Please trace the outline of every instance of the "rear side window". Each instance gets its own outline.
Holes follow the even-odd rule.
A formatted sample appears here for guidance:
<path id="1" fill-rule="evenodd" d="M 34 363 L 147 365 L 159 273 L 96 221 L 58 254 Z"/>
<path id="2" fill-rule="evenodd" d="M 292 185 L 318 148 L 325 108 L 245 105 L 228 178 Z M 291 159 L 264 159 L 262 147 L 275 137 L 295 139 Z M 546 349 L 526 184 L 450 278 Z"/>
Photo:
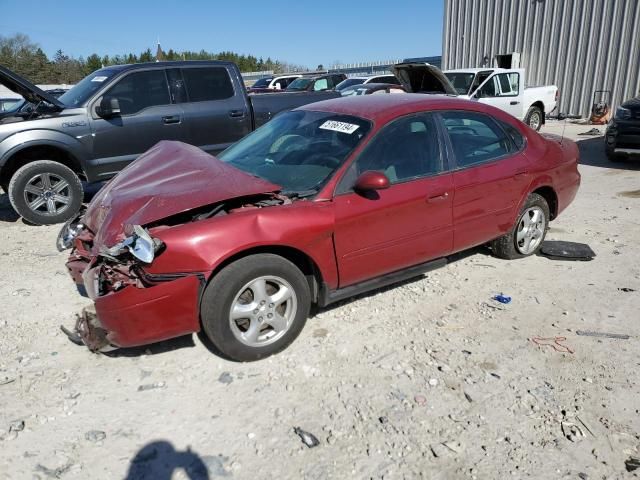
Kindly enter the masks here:
<path id="1" fill-rule="evenodd" d="M 525 144 L 525 138 L 516 128 L 509 124 L 505 122 L 499 122 L 508 135 L 512 140 L 516 150 L 518 151 L 523 149 Z"/>
<path id="2" fill-rule="evenodd" d="M 221 100 L 229 98 L 233 96 L 234 92 L 230 77 L 226 69 L 222 67 L 209 67 L 205 68 L 188 68 L 182 69 L 182 72 L 190 102 Z"/>
<path id="3" fill-rule="evenodd" d="M 149 107 L 170 104 L 169 92 L 166 78 L 164 70 L 159 69 L 132 73 L 119 80 L 104 96 L 118 99 L 121 113 L 123 115 L 129 115 L 137 113 L 144 109 Z"/>
<path id="4" fill-rule="evenodd" d="M 512 149 L 510 140 L 502 129 L 497 125 L 493 119 L 486 115 L 478 113 L 465 111 L 448 111 L 441 114 L 455 154 L 458 168 L 463 168 L 477 164 L 491 161 L 511 153 Z"/>

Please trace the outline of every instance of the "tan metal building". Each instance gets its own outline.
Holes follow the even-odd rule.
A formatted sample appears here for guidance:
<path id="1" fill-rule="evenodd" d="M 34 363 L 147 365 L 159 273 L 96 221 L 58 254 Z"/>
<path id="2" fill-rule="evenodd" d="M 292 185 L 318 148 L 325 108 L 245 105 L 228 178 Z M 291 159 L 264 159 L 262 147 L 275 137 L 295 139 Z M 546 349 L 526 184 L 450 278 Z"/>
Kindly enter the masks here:
<path id="1" fill-rule="evenodd" d="M 526 85 L 556 84 L 560 90 L 559 106 L 555 113 L 588 116 L 595 91 L 610 90 L 613 108 L 626 99 L 640 95 L 640 0 L 445 0 L 445 9 L 443 35 L 443 69 L 491 66 L 526 69 Z"/>

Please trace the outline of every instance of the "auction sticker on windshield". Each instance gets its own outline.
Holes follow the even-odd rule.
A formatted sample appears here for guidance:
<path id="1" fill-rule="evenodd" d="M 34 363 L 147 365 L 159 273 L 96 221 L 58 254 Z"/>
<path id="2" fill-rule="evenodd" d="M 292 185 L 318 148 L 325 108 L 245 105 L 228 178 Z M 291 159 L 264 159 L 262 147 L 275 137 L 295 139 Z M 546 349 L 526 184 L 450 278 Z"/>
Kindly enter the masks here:
<path id="1" fill-rule="evenodd" d="M 323 129 L 330 130 L 344 133 L 351 134 L 359 128 L 359 125 L 352 124 L 344 122 L 337 121 L 331 120 L 327 120 L 318 128 Z"/>
<path id="2" fill-rule="evenodd" d="M 96 76 L 90 81 L 95 82 L 101 82 L 105 81 L 108 77 L 106 76 Z"/>

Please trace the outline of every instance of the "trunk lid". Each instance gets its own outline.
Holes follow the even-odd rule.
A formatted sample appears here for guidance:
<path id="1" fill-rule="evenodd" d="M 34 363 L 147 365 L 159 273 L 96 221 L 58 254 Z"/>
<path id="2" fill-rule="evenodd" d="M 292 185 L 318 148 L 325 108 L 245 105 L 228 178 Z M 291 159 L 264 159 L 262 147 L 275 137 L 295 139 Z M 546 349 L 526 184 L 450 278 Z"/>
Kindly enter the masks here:
<path id="1" fill-rule="evenodd" d="M 400 81 L 403 87 L 410 93 L 417 93 L 440 94 L 457 95 L 457 92 L 446 76 L 442 72 L 440 69 L 428 63 L 411 62 L 395 64 L 392 69 L 393 73 Z"/>
<path id="2" fill-rule="evenodd" d="M 42 101 L 45 101 L 60 110 L 64 109 L 65 105 L 54 97 L 54 96 L 42 90 L 25 79 L 4 67 L 0 66 L 0 83 L 15 93 L 19 94 L 29 102 L 36 104 Z"/>
<path id="3" fill-rule="evenodd" d="M 94 247 L 111 246 L 123 239 L 126 225 L 146 225 L 176 214 L 222 201 L 240 197 L 280 191 L 281 187 L 251 175 L 223 162 L 194 146 L 175 141 L 161 141 L 129 165 L 99 191 L 89 205 L 82 221 L 94 234 Z"/>

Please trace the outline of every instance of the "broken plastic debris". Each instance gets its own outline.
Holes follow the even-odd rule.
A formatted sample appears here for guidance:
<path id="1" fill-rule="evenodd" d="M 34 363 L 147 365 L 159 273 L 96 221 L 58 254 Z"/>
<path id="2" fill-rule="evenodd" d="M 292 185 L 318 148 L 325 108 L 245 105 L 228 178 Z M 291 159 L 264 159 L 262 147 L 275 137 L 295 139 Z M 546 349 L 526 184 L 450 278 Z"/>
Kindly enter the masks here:
<path id="1" fill-rule="evenodd" d="M 507 296 L 506 296 L 501 293 L 501 294 L 494 296 L 493 299 L 503 304 L 507 304 L 511 302 L 511 297 Z"/>
<path id="2" fill-rule="evenodd" d="M 294 427 L 294 433 L 298 435 L 302 441 L 308 448 L 312 448 L 318 446 L 320 443 L 318 439 L 312 434 L 306 431 L 305 431 L 298 427 Z"/>

